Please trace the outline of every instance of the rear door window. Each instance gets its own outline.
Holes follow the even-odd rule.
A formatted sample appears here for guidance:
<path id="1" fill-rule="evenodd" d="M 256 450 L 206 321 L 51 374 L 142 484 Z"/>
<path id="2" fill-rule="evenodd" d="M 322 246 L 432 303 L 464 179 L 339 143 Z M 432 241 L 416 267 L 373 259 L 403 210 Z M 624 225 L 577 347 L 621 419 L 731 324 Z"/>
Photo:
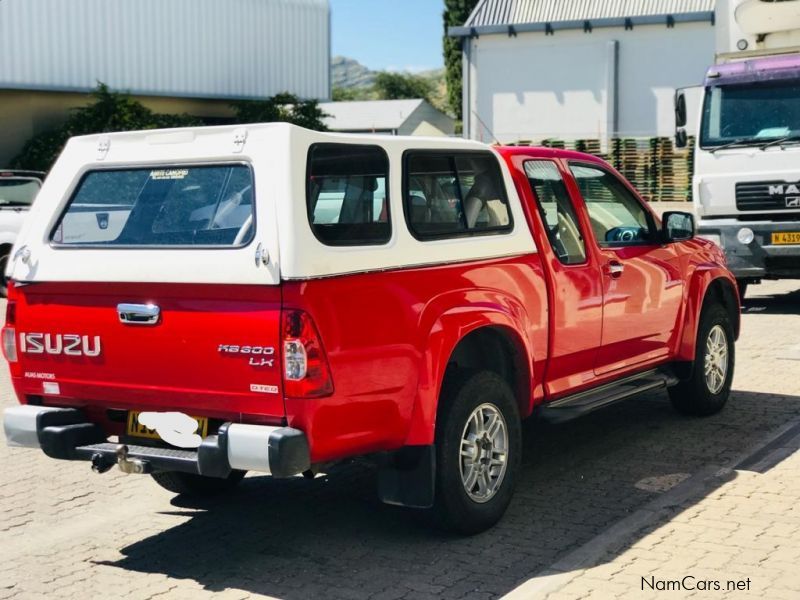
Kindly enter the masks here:
<path id="1" fill-rule="evenodd" d="M 307 174 L 307 207 L 309 222 L 316 237 L 324 244 L 333 246 L 352 245 L 374 245 L 387 243 L 391 236 L 391 227 L 387 186 L 389 163 L 386 153 L 380 146 L 324 143 L 312 145 L 309 151 Z"/>
<path id="2" fill-rule="evenodd" d="M 55 245 L 72 245 L 114 247 L 181 247 L 185 246 L 236 247 L 247 245 L 254 237 L 254 195 L 252 171 L 246 164 L 119 169 L 91 171 L 83 177 L 51 237 Z"/>

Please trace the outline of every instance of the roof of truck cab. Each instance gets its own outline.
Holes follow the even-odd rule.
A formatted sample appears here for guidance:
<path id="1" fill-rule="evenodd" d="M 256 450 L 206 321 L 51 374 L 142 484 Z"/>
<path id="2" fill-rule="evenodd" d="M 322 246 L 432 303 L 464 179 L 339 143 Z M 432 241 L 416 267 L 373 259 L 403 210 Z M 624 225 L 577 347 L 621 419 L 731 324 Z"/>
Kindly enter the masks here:
<path id="1" fill-rule="evenodd" d="M 796 54 L 788 54 L 756 58 L 725 63 L 712 66 L 707 71 L 704 83 L 705 87 L 726 84 L 743 84 L 775 80 L 796 79 L 800 74 L 800 57 Z"/>
<path id="2" fill-rule="evenodd" d="M 555 148 L 534 146 L 496 146 L 495 148 L 501 155 L 506 156 L 522 155 L 531 157 L 553 159 L 578 160 L 586 162 L 593 162 L 605 165 L 605 161 L 595 155 L 590 154 L 577 151 Z"/>

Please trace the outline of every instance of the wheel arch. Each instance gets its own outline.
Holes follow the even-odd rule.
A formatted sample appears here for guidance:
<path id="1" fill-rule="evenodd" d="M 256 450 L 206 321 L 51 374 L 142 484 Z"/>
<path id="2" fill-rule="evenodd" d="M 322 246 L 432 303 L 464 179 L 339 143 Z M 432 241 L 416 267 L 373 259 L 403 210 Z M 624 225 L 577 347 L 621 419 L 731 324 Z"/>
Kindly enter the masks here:
<path id="1" fill-rule="evenodd" d="M 524 418 L 530 414 L 532 409 L 532 382 L 533 378 L 531 350 L 520 333 L 521 329 L 508 314 L 497 312 L 487 312 L 471 318 L 469 324 L 464 323 L 457 334 L 444 341 L 442 333 L 452 329 L 452 324 L 433 328 L 441 333 L 432 339 L 423 359 L 421 377 L 406 445 L 433 444 L 440 393 L 446 378 L 461 369 L 476 369 L 489 370 L 497 373 L 509 383 L 517 400 L 520 416 Z M 448 321 L 448 315 L 444 315 L 440 323 Z M 458 318 L 451 313 L 450 318 Z"/>
<path id="2" fill-rule="evenodd" d="M 691 284 L 687 300 L 687 307 L 682 337 L 678 353 L 678 361 L 694 362 L 696 340 L 700 317 L 705 306 L 711 302 L 719 302 L 728 313 L 734 332 L 734 337 L 738 340 L 741 324 L 739 299 L 735 281 L 731 275 L 721 269 L 710 269 L 696 272 Z"/>

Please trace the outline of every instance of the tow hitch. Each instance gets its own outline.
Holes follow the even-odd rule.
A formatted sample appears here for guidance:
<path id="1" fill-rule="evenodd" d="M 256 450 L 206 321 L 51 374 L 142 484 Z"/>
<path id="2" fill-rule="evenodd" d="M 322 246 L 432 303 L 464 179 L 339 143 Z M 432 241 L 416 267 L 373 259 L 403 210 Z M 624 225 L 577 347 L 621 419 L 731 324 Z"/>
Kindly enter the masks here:
<path id="1" fill-rule="evenodd" d="M 128 446 L 124 444 L 119 444 L 116 448 L 116 463 L 119 467 L 121 471 L 127 474 L 145 474 L 152 472 L 151 465 L 147 462 L 137 458 L 128 458 Z M 91 457 L 92 466 L 92 470 L 99 474 L 105 473 L 113 467 L 115 463 L 113 459 L 102 453 L 96 453 Z"/>

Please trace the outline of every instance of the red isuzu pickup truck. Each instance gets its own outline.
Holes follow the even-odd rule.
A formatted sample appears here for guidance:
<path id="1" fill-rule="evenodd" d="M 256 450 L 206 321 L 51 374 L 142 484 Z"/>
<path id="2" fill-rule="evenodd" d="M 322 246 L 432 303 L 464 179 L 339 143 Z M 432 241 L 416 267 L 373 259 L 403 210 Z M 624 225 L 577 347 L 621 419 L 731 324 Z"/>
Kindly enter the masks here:
<path id="1" fill-rule="evenodd" d="M 695 237 L 692 215 L 674 211 L 659 219 L 626 180 L 600 159 L 575 152 L 527 147 L 493 147 L 465 140 L 323 134 L 284 124 L 261 125 L 122 133 L 72 138 L 51 172 L 18 239 L 8 271 L 11 282 L 2 342 L 20 405 L 5 410 L 4 427 L 8 444 L 40 448 L 52 458 L 89 461 L 98 473 L 117 465 L 125 472 L 148 474 L 173 493 L 200 494 L 229 489 L 250 470 L 278 477 L 312 476 L 332 463 L 360 455 L 377 460 L 379 493 L 384 502 L 427 509 L 441 525 L 468 534 L 494 525 L 509 504 L 520 468 L 521 420 L 537 413 L 551 420 L 564 420 L 644 391 L 666 387 L 677 411 L 704 416 L 719 411 L 729 396 L 739 324 L 738 291 L 719 247 Z"/>

